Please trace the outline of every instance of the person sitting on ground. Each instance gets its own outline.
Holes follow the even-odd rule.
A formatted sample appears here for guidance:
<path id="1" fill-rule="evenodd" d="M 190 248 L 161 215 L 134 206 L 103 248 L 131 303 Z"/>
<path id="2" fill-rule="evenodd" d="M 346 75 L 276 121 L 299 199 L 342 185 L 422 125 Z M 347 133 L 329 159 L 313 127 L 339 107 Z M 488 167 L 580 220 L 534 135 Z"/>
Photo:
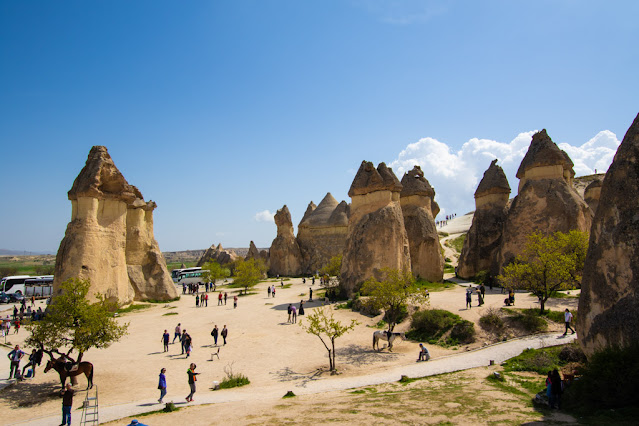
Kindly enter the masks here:
<path id="1" fill-rule="evenodd" d="M 430 355 L 428 350 L 424 344 L 420 343 L 420 345 L 419 343 L 420 349 L 418 361 L 427 361 L 430 359 Z"/>

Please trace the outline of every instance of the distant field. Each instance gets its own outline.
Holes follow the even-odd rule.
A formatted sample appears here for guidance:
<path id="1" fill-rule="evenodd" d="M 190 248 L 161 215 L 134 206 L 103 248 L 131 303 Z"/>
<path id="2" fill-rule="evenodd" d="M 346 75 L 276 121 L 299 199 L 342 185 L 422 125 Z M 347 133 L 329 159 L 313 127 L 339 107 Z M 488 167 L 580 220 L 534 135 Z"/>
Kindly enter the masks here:
<path id="1" fill-rule="evenodd" d="M 51 255 L 39 255 L 35 256 L 0 256 L 0 276 L 19 275 L 46 275 L 53 274 L 53 270 L 55 262 L 55 256 Z"/>

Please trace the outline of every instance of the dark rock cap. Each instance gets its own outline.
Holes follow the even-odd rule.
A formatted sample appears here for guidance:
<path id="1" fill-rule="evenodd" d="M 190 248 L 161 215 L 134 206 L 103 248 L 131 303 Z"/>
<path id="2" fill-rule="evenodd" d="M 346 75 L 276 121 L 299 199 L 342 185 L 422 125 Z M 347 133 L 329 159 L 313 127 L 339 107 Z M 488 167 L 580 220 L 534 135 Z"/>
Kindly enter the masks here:
<path id="1" fill-rule="evenodd" d="M 91 149 L 84 167 L 76 178 L 71 189 L 68 193 L 69 200 L 73 200 L 83 196 L 91 197 L 101 199 L 116 199 L 124 201 L 130 204 L 138 199 L 143 200 L 143 196 L 135 186 L 129 184 L 115 165 L 105 146 L 94 146 Z"/>
<path id="2" fill-rule="evenodd" d="M 420 195 L 434 198 L 435 192 L 433 188 L 425 177 L 423 172 L 419 166 L 414 166 L 413 169 L 405 173 L 401 181 L 403 187 L 401 191 L 401 197 L 404 197 L 414 195 Z"/>
<path id="3" fill-rule="evenodd" d="M 574 165 L 569 156 L 554 143 L 548 135 L 545 129 L 533 135 L 531 143 L 527 152 L 521 163 L 516 175 L 519 179 L 523 178 L 525 171 L 533 167 L 555 165 L 562 165 L 564 170 L 569 169 L 574 177 L 574 172 L 572 168 Z"/>
<path id="4" fill-rule="evenodd" d="M 475 198 L 488 193 L 510 193 L 511 189 L 509 185 L 505 174 L 502 168 L 496 164 L 498 160 L 494 159 L 491 163 L 488 169 L 484 173 L 483 177 L 478 186 L 474 194 Z"/>
<path id="5" fill-rule="evenodd" d="M 363 161 L 357 173 L 349 190 L 348 194 L 351 198 L 356 195 L 362 195 L 376 191 L 389 190 L 395 192 L 400 192 L 402 188 L 401 184 L 390 168 L 387 167 L 382 161 L 376 170 L 372 162 Z"/>

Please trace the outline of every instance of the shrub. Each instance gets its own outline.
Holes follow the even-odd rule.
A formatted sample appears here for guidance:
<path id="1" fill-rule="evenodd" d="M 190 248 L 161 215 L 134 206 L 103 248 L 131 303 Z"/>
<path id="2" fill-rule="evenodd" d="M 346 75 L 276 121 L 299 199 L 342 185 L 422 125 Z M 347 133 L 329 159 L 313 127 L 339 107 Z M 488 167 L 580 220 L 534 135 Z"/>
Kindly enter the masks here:
<path id="1" fill-rule="evenodd" d="M 492 332 L 499 333 L 504 330 L 505 325 L 499 310 L 494 308 L 488 308 L 482 316 L 480 317 L 479 322 L 480 326 L 486 330 Z"/>
<path id="2" fill-rule="evenodd" d="M 577 341 L 567 345 L 562 348 L 559 354 L 559 358 L 562 362 L 567 363 L 574 362 L 578 363 L 582 363 L 586 361 L 586 357 L 583 351 Z"/>
<path id="3" fill-rule="evenodd" d="M 531 310 L 526 310 L 522 313 L 518 312 L 512 317 L 513 321 L 519 324 L 526 331 L 532 333 L 546 331 L 548 326 L 545 320 L 536 313 Z"/>
<path id="4" fill-rule="evenodd" d="M 231 388 L 238 387 L 250 384 L 249 378 L 240 373 L 234 373 L 232 367 L 233 363 L 227 365 L 224 369 L 226 376 L 219 384 L 220 389 L 227 389 Z"/>
<path id="5" fill-rule="evenodd" d="M 450 334 L 446 342 L 447 344 L 462 343 L 466 343 L 474 341 L 475 330 L 473 323 L 462 319 L 462 318 L 448 311 L 436 309 L 427 309 L 429 310 L 419 311 L 413 314 L 411 322 L 411 329 L 407 334 L 409 338 L 416 340 L 423 340 L 433 344 L 438 343 L 449 330 Z"/>
<path id="6" fill-rule="evenodd" d="M 474 323 L 466 320 L 462 320 L 454 325 L 451 331 L 449 339 L 449 343 L 453 344 L 457 342 L 461 344 L 466 344 L 471 343 L 475 341 L 475 333 Z"/>
<path id="7" fill-rule="evenodd" d="M 282 397 L 285 398 L 291 398 L 296 396 L 293 391 L 289 391 Z"/>
<path id="8" fill-rule="evenodd" d="M 409 315 L 408 310 L 408 308 L 404 305 L 400 308 L 396 322 L 398 324 L 405 320 L 408 316 Z M 388 319 L 385 313 L 383 320 L 388 323 Z"/>

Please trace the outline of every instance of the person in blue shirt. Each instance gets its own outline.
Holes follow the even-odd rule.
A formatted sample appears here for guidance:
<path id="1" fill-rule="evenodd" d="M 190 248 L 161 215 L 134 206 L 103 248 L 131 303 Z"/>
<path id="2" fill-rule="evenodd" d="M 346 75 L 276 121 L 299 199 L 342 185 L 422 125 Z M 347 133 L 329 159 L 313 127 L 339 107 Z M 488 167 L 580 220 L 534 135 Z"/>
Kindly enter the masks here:
<path id="1" fill-rule="evenodd" d="M 165 374 L 166 370 L 165 368 L 162 368 L 160 373 L 159 376 L 159 380 L 158 389 L 162 392 L 160 393 L 160 397 L 158 400 L 159 404 L 163 402 L 163 399 L 167 392 L 167 387 Z"/>
<path id="2" fill-rule="evenodd" d="M 20 371 L 19 367 L 20 361 L 25 354 L 21 349 L 20 351 L 19 345 L 14 346 L 16 347 L 6 356 L 10 359 L 10 373 L 9 378 L 13 377 L 18 378 L 19 373 Z"/>

